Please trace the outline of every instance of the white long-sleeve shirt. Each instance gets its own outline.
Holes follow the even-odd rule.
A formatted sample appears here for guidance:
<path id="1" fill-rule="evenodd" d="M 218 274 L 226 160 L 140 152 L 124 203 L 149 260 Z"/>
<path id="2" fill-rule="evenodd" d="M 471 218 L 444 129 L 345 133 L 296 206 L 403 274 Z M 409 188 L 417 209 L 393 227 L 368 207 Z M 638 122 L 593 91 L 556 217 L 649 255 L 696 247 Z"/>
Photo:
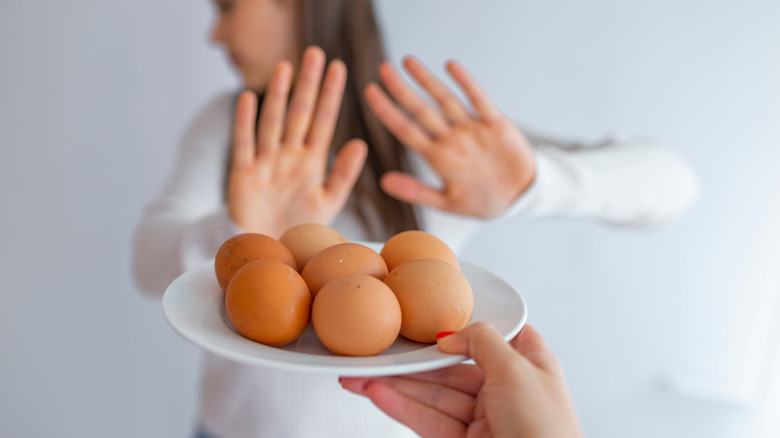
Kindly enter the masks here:
<path id="1" fill-rule="evenodd" d="M 698 181 L 689 167 L 673 152 L 649 141 L 614 138 L 596 145 L 576 145 L 529 137 L 535 151 L 536 175 L 531 187 L 496 220 L 518 217 L 546 218 L 551 217 L 587 218 L 612 226 L 640 229 L 659 227 L 680 217 L 699 196 Z M 231 236 L 243 232 L 228 216 L 224 200 L 224 185 L 235 96 L 226 94 L 213 99 L 198 116 L 185 133 L 173 171 L 165 187 L 144 212 L 135 234 L 134 270 L 137 284 L 148 293 L 162 294 L 173 279 L 190 269 L 213 258 L 220 245 Z M 385 416 L 367 400 L 342 390 L 336 376 L 293 373 L 243 365 L 207 353 L 202 384 L 201 421 L 208 430 L 221 437 L 378 437 L 415 436 L 408 429 Z M 476 227 L 490 225 L 489 221 L 453 215 L 421 207 L 420 212 L 426 229 L 445 241 L 457 252 Z M 367 240 L 367 233 L 354 215 L 346 208 L 332 225 L 350 240 Z M 435 174 L 420 159 L 412 158 L 418 175 L 429 182 L 437 180 Z"/>

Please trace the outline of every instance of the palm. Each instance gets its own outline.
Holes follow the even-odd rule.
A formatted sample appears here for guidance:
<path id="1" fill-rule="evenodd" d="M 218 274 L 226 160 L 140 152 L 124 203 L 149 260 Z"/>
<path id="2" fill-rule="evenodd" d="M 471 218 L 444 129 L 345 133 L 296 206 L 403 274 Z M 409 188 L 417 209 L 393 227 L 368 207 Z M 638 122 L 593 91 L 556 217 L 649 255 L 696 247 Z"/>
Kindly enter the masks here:
<path id="1" fill-rule="evenodd" d="M 331 202 L 320 178 L 322 172 L 317 159 L 311 152 L 302 147 L 293 149 L 286 147 L 271 156 L 262 157 L 248 167 L 236 170 L 231 177 L 229 189 L 231 203 L 246 205 L 252 204 L 258 222 L 269 224 L 271 229 L 285 229 L 293 224 L 304 222 L 330 223 L 338 213 L 340 205 Z"/>
<path id="2" fill-rule="evenodd" d="M 453 129 L 445 135 L 434 140 L 423 156 L 437 172 L 442 181 L 441 199 L 447 201 L 442 207 L 455 213 L 483 217 L 491 217 L 501 213 L 520 193 L 519 187 L 523 185 L 528 171 L 522 172 L 527 162 L 526 142 L 522 135 L 507 119 L 502 117 L 496 120 L 486 121 L 469 121 L 458 129 Z"/>
<path id="3" fill-rule="evenodd" d="M 476 83 L 463 68 L 454 63 L 448 65 L 450 73 L 469 97 L 477 115 L 473 115 L 415 59 L 409 57 L 404 64 L 415 80 L 439 103 L 440 111 L 435 110 L 407 85 L 388 63 L 380 67 L 380 75 L 389 92 L 406 112 L 402 111 L 375 83 L 366 88 L 366 97 L 373 110 L 393 134 L 404 144 L 421 155 L 438 175 L 441 181 L 441 188 L 432 187 L 407 174 L 392 172 L 384 176 L 381 182 L 385 191 L 404 201 L 421 204 L 459 214 L 487 218 L 500 214 L 521 194 L 529 187 L 535 172 L 533 154 L 529 143 L 523 135 L 488 99 Z"/>

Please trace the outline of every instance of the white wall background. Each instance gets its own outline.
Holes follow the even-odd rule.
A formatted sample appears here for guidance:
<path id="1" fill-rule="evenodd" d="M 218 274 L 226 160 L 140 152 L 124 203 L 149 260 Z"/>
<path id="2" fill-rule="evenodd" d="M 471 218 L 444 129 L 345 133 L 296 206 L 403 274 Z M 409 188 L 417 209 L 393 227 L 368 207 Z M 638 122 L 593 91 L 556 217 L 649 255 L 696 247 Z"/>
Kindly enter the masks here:
<path id="1" fill-rule="evenodd" d="M 528 126 L 569 138 L 593 140 L 614 131 L 651 136 L 678 150 L 698 172 L 704 188 L 702 200 L 684 220 L 658 232 L 641 234 L 611 230 L 587 222 L 547 221 L 505 223 L 479 234 L 462 255 L 494 270 L 518 287 L 529 301 L 530 317 L 561 358 L 586 432 L 595 437 L 780 436 L 769 400 L 780 401 L 778 300 L 780 264 L 780 178 L 777 172 L 780 112 L 780 3 L 768 0 L 547 1 L 381 0 L 379 4 L 393 60 L 412 52 L 439 72 L 447 57 L 464 62 L 508 115 Z M 140 295 L 130 277 L 130 236 L 143 206 L 153 196 L 167 176 L 179 136 L 188 120 L 211 95 L 237 85 L 218 52 L 205 42 L 212 13 L 207 1 L 119 2 L 34 0 L 7 4 L 0 15 L 0 200 L 0 436 L 9 437 L 186 437 L 193 430 L 200 353 L 172 332 L 162 318 L 159 300 Z"/>

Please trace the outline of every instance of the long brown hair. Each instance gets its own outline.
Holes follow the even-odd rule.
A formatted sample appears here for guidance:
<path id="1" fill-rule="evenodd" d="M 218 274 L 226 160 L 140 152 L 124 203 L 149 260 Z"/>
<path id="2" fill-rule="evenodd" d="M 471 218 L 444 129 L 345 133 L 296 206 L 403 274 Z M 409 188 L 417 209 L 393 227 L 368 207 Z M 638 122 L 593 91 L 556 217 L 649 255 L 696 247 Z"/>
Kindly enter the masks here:
<path id="1" fill-rule="evenodd" d="M 420 228 L 420 222 L 413 206 L 391 197 L 382 191 L 378 183 L 380 177 L 389 170 L 411 171 L 405 148 L 382 124 L 375 116 L 363 97 L 363 89 L 371 82 L 379 83 L 378 66 L 386 59 L 385 50 L 371 0 L 296 0 L 301 48 L 316 45 L 322 48 L 329 59 L 341 59 L 347 66 L 348 76 L 340 114 L 333 140 L 333 147 L 339 148 L 352 138 L 360 138 L 366 141 L 369 148 L 366 163 L 353 191 L 349 208 L 353 208 L 373 239 L 383 240 L 393 234 L 406 230 Z M 383 221 L 380 228 L 369 219 L 375 215 Z"/>

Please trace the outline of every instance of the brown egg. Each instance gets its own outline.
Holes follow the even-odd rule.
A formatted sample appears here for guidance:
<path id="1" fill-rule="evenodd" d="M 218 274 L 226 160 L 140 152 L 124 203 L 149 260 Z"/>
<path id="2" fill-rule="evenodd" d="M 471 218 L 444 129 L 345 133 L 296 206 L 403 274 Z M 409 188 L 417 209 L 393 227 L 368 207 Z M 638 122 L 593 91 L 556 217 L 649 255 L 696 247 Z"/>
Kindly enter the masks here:
<path id="1" fill-rule="evenodd" d="M 279 238 L 279 242 L 286 246 L 293 255 L 300 272 L 304 268 L 309 259 L 324 249 L 333 245 L 343 243 L 347 243 L 348 239 L 332 228 L 325 225 L 314 223 L 304 223 L 293 227 L 284 232 Z"/>
<path id="2" fill-rule="evenodd" d="M 473 293 L 466 277 L 456 268 L 450 264 L 436 259 L 413 259 L 398 266 L 387 275 L 385 282 L 396 295 L 402 310 L 402 324 L 400 334 L 414 341 L 433 344 L 437 333 L 444 331 L 456 331 L 465 327 L 471 316 L 473 308 Z"/>
<path id="3" fill-rule="evenodd" d="M 397 339 L 401 325 L 401 309 L 396 297 L 387 285 L 374 277 L 363 274 L 350 274 L 333 279 L 323 286 L 314 300 L 312 308 L 312 325 L 320 341 L 334 354 L 353 356 L 367 356 L 379 354 L 387 349 Z"/>
<path id="4" fill-rule="evenodd" d="M 265 235 L 253 233 L 244 233 L 229 238 L 220 247 L 215 257 L 215 271 L 218 283 L 224 292 L 232 276 L 245 265 L 256 260 L 276 260 L 286 264 L 297 270 L 297 265 L 293 256 L 287 248 L 275 239 Z"/>
<path id="5" fill-rule="evenodd" d="M 305 283 L 298 273 L 288 265 L 275 260 L 257 260 L 246 265 L 236 272 L 228 285 L 225 296 L 225 307 L 228 318 L 235 329 L 244 337 L 270 346 L 282 346 L 294 341 L 302 334 L 309 324 L 311 308 L 311 296 Z"/>
<path id="6" fill-rule="evenodd" d="M 377 252 L 367 246 L 355 243 L 342 243 L 327 248 L 312 257 L 303 269 L 301 275 L 306 282 L 314 298 L 321 287 L 331 280 L 342 275 L 357 273 L 366 274 L 383 281 L 388 272 L 385 262 Z"/>
<path id="7" fill-rule="evenodd" d="M 390 238 L 384 245 L 380 253 L 387 265 L 389 271 L 391 271 L 397 266 L 409 260 L 417 258 L 431 258 L 444 261 L 459 269 L 459 263 L 456 256 L 447 244 L 434 235 L 423 231 L 413 230 L 399 233 Z"/>

